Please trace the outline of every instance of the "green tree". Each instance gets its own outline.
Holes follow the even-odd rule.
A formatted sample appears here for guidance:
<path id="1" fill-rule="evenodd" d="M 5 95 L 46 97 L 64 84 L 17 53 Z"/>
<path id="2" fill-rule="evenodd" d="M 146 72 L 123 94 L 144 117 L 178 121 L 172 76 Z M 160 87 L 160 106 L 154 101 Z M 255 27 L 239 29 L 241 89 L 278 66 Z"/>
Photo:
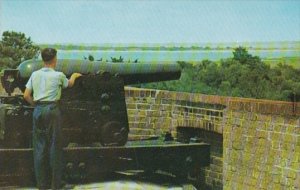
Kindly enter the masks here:
<path id="1" fill-rule="evenodd" d="M 89 55 L 88 58 L 89 61 L 94 61 L 94 57 L 91 55 Z"/>
<path id="2" fill-rule="evenodd" d="M 114 62 L 120 62 L 118 63 L 124 62 L 124 59 L 121 55 L 119 58 L 111 57 L 111 61 Z"/>
<path id="3" fill-rule="evenodd" d="M 227 96 L 232 96 L 232 89 L 231 85 L 229 81 L 222 81 L 222 83 L 220 85 L 220 95 Z"/>
<path id="4" fill-rule="evenodd" d="M 220 64 L 209 60 L 204 60 L 199 63 L 178 62 L 182 69 L 181 79 L 177 81 L 160 82 L 153 84 L 145 84 L 144 87 L 163 89 L 181 91 L 198 93 L 222 95 L 265 99 L 291 101 L 300 102 L 300 69 L 297 69 L 290 65 L 284 64 L 279 64 L 276 66 L 271 68 L 268 64 L 264 63 L 259 57 L 250 55 L 244 47 L 238 47 L 233 52 L 233 58 L 224 59 L 220 61 Z"/>
<path id="5" fill-rule="evenodd" d="M 237 47 L 239 48 L 235 48 L 233 52 L 233 60 L 235 60 L 241 63 L 242 64 L 248 65 L 250 67 L 254 68 L 258 66 L 258 64 L 260 64 L 262 63 L 261 59 L 257 56 L 253 56 L 250 54 L 248 52 L 245 47 Z"/>
<path id="6" fill-rule="evenodd" d="M 247 62 L 249 59 L 250 58 L 252 57 L 248 52 L 246 49 L 246 48 L 241 47 L 240 45 L 239 47 L 234 49 L 233 55 L 233 59 L 241 63 L 242 64 L 248 63 Z"/>
<path id="7" fill-rule="evenodd" d="M 24 33 L 11 31 L 6 31 L 2 33 L 2 38 L 0 42 L 0 68 L 16 68 L 21 62 L 26 60 L 31 59 L 36 56 L 39 51 L 39 47 L 33 44 L 30 37 L 27 38 Z"/>

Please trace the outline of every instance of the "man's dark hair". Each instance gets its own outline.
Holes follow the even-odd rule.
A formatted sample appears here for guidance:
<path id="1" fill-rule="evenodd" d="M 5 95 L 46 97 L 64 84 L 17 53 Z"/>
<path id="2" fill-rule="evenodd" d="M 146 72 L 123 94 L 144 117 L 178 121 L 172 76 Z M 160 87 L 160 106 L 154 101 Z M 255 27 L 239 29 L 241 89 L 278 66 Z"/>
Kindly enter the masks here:
<path id="1" fill-rule="evenodd" d="M 44 49 L 43 49 L 41 53 L 42 59 L 44 62 L 48 62 L 52 60 L 56 55 L 57 54 L 57 50 L 53 48 L 46 48 Z"/>

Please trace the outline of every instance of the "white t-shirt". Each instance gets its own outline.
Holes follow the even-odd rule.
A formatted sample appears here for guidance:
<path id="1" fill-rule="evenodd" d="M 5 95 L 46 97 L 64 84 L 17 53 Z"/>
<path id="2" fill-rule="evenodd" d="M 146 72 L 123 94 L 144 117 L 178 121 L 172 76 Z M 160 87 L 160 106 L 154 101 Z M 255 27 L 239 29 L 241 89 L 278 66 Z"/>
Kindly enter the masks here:
<path id="1" fill-rule="evenodd" d="M 61 89 L 64 88 L 68 87 L 68 80 L 65 75 L 61 72 L 55 71 L 54 69 L 45 67 L 41 69 L 32 73 L 32 74 L 25 87 L 33 91 L 33 100 L 36 101 L 56 101 L 60 100 L 61 94 Z"/>

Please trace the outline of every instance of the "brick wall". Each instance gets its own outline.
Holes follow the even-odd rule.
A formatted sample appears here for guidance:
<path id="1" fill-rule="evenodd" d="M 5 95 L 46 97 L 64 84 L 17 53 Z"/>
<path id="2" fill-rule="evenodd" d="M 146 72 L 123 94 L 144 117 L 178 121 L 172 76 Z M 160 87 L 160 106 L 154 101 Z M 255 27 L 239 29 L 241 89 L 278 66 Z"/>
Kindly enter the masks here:
<path id="1" fill-rule="evenodd" d="M 300 123 L 299 119 L 300 113 L 300 103 L 295 104 L 287 102 L 225 97 L 186 93 L 130 88 L 126 88 L 126 100 L 128 111 L 130 128 L 131 130 L 129 138 L 134 139 L 147 138 L 156 135 L 160 135 L 167 131 L 171 132 L 175 137 L 177 133 L 176 128 L 179 126 L 197 129 L 201 129 L 202 139 L 212 145 L 211 160 L 211 167 L 203 169 L 204 181 L 208 188 L 217 189 L 238 189 L 300 189 Z"/>
<path id="2" fill-rule="evenodd" d="M 263 105 L 257 106 L 257 102 L 253 100 L 241 100 L 240 103 L 245 105 L 237 107 L 236 106 L 230 107 L 226 114 L 227 115 L 223 130 L 223 140 L 224 152 L 223 151 L 224 166 L 223 170 L 224 176 L 223 183 L 225 189 L 239 189 L 243 188 L 254 189 L 300 189 L 300 135 L 299 102 L 297 106 L 298 113 L 291 111 L 293 106 L 280 102 L 264 102 Z"/>
<path id="3" fill-rule="evenodd" d="M 169 131 L 175 138 L 177 135 L 177 126 L 184 130 L 186 135 L 190 137 L 197 136 L 203 141 L 209 143 L 211 146 L 211 162 L 210 167 L 204 167 L 199 175 L 199 180 L 198 185 L 204 189 L 222 189 L 223 183 L 223 142 L 222 131 L 223 113 L 226 106 L 213 102 L 209 102 L 203 101 L 201 96 L 194 94 L 152 90 L 132 88 L 126 88 L 125 92 L 130 129 L 129 139 L 133 139 L 137 140 L 154 136 L 160 136 Z"/>

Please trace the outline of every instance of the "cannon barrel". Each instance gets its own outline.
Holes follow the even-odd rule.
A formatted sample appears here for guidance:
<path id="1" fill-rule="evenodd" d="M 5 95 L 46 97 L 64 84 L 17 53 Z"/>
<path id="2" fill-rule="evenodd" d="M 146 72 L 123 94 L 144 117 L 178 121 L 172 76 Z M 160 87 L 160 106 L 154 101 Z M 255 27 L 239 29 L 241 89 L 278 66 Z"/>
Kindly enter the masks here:
<path id="1" fill-rule="evenodd" d="M 68 78 L 72 73 L 77 72 L 83 74 L 96 74 L 102 71 L 111 73 L 112 75 L 117 74 L 123 77 L 125 85 L 141 83 L 154 82 L 162 81 L 179 79 L 181 74 L 181 70 L 180 65 L 175 62 L 171 63 L 168 62 L 164 63 L 151 63 L 147 62 L 139 63 L 122 63 L 93 61 L 83 60 L 59 59 L 55 69 L 64 73 Z M 19 72 L 18 77 L 22 80 L 29 78 L 33 72 L 43 67 L 43 63 L 42 60 L 27 60 L 20 64 L 18 68 Z"/>
<path id="2" fill-rule="evenodd" d="M 104 72 L 108 72 L 112 75 L 116 75 L 120 76 L 123 80 L 123 85 L 137 84 L 142 83 L 155 82 L 179 79 L 181 74 L 181 68 L 179 64 L 175 62 L 152 63 L 148 62 L 138 63 L 124 63 L 92 61 L 84 60 L 59 59 L 56 66 L 56 70 L 64 73 L 69 78 L 74 72 L 80 73 L 84 75 L 92 74 L 96 74 Z M 5 69 L 2 77 L 1 78 L 1 82 L 7 93 L 10 95 L 14 90 L 17 87 L 23 91 L 25 90 L 25 85 L 33 72 L 38 70 L 44 66 L 43 60 L 33 59 L 31 60 L 27 60 L 21 63 L 17 69 Z"/>

